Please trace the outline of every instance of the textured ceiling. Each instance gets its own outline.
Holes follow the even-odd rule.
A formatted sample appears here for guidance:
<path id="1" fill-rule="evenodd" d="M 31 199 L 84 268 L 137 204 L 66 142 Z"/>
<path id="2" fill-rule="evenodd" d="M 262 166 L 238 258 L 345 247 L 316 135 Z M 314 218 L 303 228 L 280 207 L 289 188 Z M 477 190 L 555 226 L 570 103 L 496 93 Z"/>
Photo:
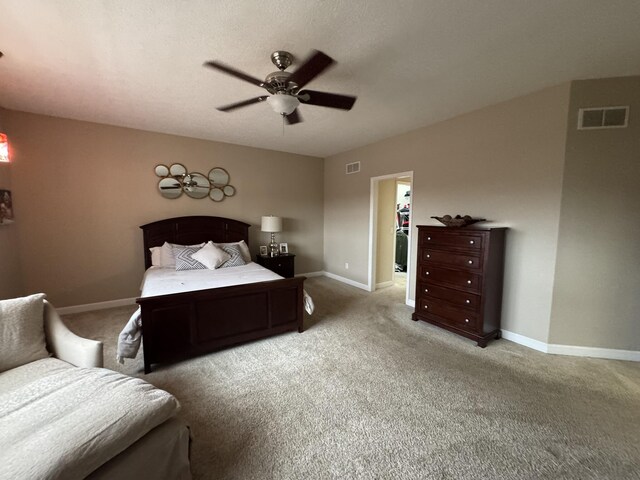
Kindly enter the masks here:
<path id="1" fill-rule="evenodd" d="M 640 0 L 355 0 L 351 1 L 165 0 L 0 0 L 0 49 L 5 55 L 0 61 L 0 107 L 323 157 L 436 122 L 471 110 L 574 79 L 640 74 Z M 268 57 L 277 49 L 291 51 L 300 62 L 312 49 L 323 50 L 338 63 L 306 88 L 359 96 L 351 112 L 304 105 L 300 108 L 305 123 L 283 128 L 281 120 L 265 102 L 230 113 L 218 112 L 215 107 L 264 94 L 260 88 L 201 66 L 205 60 L 217 59 L 259 78 L 276 69 Z"/>

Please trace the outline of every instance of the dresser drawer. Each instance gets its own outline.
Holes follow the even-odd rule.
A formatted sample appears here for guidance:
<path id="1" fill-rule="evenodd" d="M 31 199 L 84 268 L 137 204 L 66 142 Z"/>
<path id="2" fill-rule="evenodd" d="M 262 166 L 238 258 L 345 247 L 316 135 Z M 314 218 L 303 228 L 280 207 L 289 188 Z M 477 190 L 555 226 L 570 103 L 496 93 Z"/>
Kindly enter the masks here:
<path id="1" fill-rule="evenodd" d="M 421 264 L 418 268 L 418 275 L 420 280 L 440 285 L 447 286 L 475 293 L 481 293 L 482 289 L 482 276 L 475 273 L 463 271 L 453 270 L 445 268 L 434 267 L 428 264 Z"/>
<path id="2" fill-rule="evenodd" d="M 477 329 L 478 320 L 477 313 L 455 308 L 441 303 L 435 300 L 421 299 L 419 303 L 419 310 L 420 314 L 434 317 L 435 320 L 448 325 L 473 331 Z"/>
<path id="3" fill-rule="evenodd" d="M 434 299 L 433 298 L 444 300 L 457 307 L 467 308 L 475 311 L 479 311 L 481 297 L 478 295 L 449 288 L 439 286 L 428 283 L 419 282 L 418 284 L 416 298 Z"/>
<path id="4" fill-rule="evenodd" d="M 479 256 L 472 253 L 455 253 L 432 249 L 430 248 L 424 248 L 420 250 L 420 262 L 431 262 L 453 267 L 481 271 L 482 269 L 482 258 Z"/>
<path id="5" fill-rule="evenodd" d="M 435 245 L 460 249 L 467 249 L 481 252 L 483 243 L 483 236 L 480 232 L 458 233 L 448 232 L 443 229 L 434 231 L 433 230 L 421 232 L 420 242 L 422 246 L 428 247 L 431 245 Z"/>

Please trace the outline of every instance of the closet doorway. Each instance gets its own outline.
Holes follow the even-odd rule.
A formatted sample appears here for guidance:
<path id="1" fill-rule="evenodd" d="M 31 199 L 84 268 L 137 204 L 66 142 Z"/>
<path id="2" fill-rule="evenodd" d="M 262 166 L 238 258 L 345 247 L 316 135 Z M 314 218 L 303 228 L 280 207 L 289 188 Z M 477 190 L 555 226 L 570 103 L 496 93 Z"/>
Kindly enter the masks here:
<path id="1" fill-rule="evenodd" d="M 371 178 L 370 230 L 369 235 L 369 278 L 368 286 L 370 291 L 393 286 L 404 290 L 406 304 L 409 300 L 409 290 L 411 230 L 411 196 L 413 172 L 401 172 L 393 174 Z"/>

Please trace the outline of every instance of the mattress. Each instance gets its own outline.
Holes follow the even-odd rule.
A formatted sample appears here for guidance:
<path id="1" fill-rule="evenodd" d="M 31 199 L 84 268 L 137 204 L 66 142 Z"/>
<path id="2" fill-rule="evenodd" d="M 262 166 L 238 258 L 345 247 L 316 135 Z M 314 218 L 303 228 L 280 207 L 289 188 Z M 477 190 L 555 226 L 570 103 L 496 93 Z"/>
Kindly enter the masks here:
<path id="1" fill-rule="evenodd" d="M 268 281 L 278 280 L 283 278 L 275 273 L 253 262 L 241 266 L 212 270 L 208 269 L 177 271 L 173 268 L 151 267 L 146 271 L 141 285 L 142 297 L 148 297 L 230 286 Z"/>

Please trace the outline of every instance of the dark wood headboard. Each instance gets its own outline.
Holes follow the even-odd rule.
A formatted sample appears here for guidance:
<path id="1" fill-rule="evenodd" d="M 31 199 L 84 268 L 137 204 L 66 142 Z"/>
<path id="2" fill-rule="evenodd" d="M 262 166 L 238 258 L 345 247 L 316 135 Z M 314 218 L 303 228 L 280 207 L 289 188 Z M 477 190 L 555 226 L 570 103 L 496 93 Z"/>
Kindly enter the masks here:
<path id="1" fill-rule="evenodd" d="M 151 266 L 151 255 L 149 248 L 163 245 L 165 241 L 171 243 L 186 245 L 202 243 L 210 240 L 217 243 L 235 242 L 243 240 L 248 244 L 248 230 L 251 225 L 240 221 L 221 217 L 205 216 L 185 216 L 166 219 L 140 226 L 143 231 L 145 270 Z"/>

